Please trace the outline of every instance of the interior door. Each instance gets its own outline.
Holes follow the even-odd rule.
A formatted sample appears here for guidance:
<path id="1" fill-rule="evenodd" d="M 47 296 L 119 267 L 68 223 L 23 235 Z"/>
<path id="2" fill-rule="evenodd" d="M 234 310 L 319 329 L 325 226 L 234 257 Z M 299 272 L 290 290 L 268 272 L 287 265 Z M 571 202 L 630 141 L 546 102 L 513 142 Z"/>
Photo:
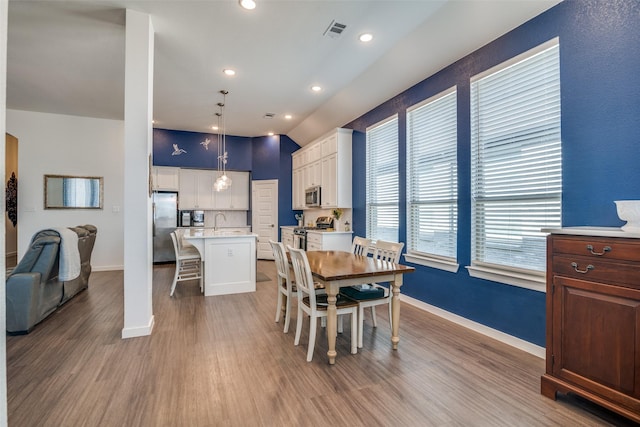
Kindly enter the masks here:
<path id="1" fill-rule="evenodd" d="M 254 180 L 252 183 L 252 232 L 258 235 L 257 246 L 257 259 L 274 259 L 269 240 L 278 241 L 278 180 Z"/>

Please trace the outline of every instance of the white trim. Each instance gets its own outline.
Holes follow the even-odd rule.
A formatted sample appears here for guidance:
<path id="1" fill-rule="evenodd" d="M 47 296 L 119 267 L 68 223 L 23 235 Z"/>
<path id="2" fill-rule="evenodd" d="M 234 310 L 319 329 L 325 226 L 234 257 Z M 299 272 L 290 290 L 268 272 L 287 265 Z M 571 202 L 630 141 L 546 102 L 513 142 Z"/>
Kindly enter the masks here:
<path id="1" fill-rule="evenodd" d="M 483 279 L 541 292 L 546 293 L 546 280 L 544 276 L 539 277 L 531 275 L 523 274 L 513 271 L 475 265 L 477 266 L 468 266 L 466 267 L 471 277 Z"/>
<path id="2" fill-rule="evenodd" d="M 436 258 L 424 255 L 420 255 L 415 253 L 405 253 L 404 256 L 406 261 L 416 264 L 447 271 L 449 272 L 456 273 L 459 268 L 459 264 L 454 261 L 450 261 L 439 258 Z"/>
<path id="3" fill-rule="evenodd" d="M 375 128 L 383 125 L 391 121 L 398 119 L 399 115 L 400 114 L 396 113 L 382 120 L 367 127 L 366 126 L 365 132 L 368 132 Z"/>
<path id="4" fill-rule="evenodd" d="M 403 294 L 401 294 L 401 301 L 459 325 L 496 340 L 538 357 L 544 360 L 546 357 L 546 350 L 545 348 L 486 326 L 442 309 Z"/>
<path id="5" fill-rule="evenodd" d="M 480 73 L 475 75 L 470 78 L 470 83 L 475 82 L 487 76 L 507 68 L 524 60 L 555 46 L 559 45 L 559 37 L 556 37 L 516 56 Z"/>
<path id="6" fill-rule="evenodd" d="M 124 265 L 115 265 L 111 266 L 100 266 L 96 267 L 92 266 L 92 271 L 98 272 L 99 271 L 115 271 L 124 270 Z"/>
<path id="7" fill-rule="evenodd" d="M 406 109 L 406 113 L 409 113 L 423 106 L 457 91 L 457 85 L 455 85 L 443 91 L 415 104 L 411 106 Z"/>
<path id="8" fill-rule="evenodd" d="M 154 317 L 152 314 L 150 321 L 148 325 L 143 327 L 125 328 L 122 329 L 122 336 L 121 334 L 122 339 L 132 338 L 151 335 L 153 329 L 154 323 Z"/>

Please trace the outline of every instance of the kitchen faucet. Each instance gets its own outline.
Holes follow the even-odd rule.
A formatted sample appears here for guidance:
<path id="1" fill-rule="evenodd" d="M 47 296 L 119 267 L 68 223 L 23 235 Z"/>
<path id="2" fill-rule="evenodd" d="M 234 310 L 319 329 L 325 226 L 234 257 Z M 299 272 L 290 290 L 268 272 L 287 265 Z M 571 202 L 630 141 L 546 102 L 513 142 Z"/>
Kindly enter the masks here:
<path id="1" fill-rule="evenodd" d="M 226 223 L 226 218 L 225 214 L 221 212 L 217 212 L 214 218 L 214 231 L 218 229 L 217 222 L 217 217 L 221 215 Z"/>

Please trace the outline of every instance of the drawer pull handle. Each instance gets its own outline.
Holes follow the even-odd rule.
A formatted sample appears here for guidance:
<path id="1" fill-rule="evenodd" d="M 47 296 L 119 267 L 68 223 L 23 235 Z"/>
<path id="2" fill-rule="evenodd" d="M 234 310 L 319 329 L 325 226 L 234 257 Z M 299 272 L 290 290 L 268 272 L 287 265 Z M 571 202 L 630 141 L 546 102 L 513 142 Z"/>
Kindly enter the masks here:
<path id="1" fill-rule="evenodd" d="M 606 246 L 604 247 L 602 252 L 594 252 L 593 247 L 591 244 L 587 245 L 587 250 L 589 250 L 591 254 L 599 256 L 602 256 L 611 251 L 611 247 L 610 246 Z"/>
<path id="2" fill-rule="evenodd" d="M 594 266 L 590 264 L 588 265 L 587 266 L 585 270 L 580 270 L 578 269 L 578 265 L 576 262 L 572 262 L 571 265 L 577 273 L 585 274 L 587 273 L 595 268 Z"/>

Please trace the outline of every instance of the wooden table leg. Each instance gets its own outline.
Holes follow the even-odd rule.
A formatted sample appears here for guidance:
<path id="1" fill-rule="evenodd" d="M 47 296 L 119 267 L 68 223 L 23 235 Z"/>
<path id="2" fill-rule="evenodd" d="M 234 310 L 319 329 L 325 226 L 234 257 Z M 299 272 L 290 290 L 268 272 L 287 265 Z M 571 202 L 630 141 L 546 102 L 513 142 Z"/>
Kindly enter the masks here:
<path id="1" fill-rule="evenodd" d="M 339 289 L 337 286 L 329 285 L 325 287 L 327 295 L 327 300 L 328 304 L 327 311 L 327 324 L 328 350 L 327 355 L 329 359 L 329 364 L 335 364 L 336 352 L 337 318 L 337 311 L 336 306 L 337 296 Z"/>
<path id="2" fill-rule="evenodd" d="M 397 350 L 399 341 L 400 340 L 399 335 L 400 309 L 400 287 L 402 286 L 403 282 L 402 274 L 396 274 L 393 281 L 390 284 L 392 291 L 392 299 L 391 303 L 392 313 L 392 337 L 391 335 L 392 346 L 394 350 Z"/>

